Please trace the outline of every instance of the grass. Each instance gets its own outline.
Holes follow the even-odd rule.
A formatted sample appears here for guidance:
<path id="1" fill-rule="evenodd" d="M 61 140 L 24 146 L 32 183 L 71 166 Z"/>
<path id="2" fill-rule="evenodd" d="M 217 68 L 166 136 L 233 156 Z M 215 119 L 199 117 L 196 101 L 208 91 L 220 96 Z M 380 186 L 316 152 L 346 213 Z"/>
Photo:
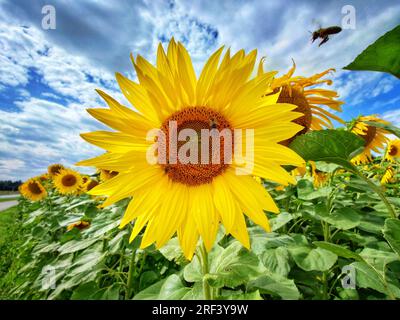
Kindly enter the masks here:
<path id="1" fill-rule="evenodd" d="M 19 199 L 19 197 L 11 197 L 9 198 L 0 198 L 0 202 L 4 202 L 13 201 Z"/>
<path id="2" fill-rule="evenodd" d="M 2 211 L 0 211 L 0 246 L 4 245 L 10 235 L 10 227 L 12 230 L 12 226 L 17 222 L 18 216 L 18 206 L 14 206 Z"/>

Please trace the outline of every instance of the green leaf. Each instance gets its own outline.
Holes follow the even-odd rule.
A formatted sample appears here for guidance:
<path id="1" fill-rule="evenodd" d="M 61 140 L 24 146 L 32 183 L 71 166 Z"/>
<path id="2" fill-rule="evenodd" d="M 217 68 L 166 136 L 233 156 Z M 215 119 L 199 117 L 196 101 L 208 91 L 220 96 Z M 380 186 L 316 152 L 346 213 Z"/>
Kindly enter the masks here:
<path id="1" fill-rule="evenodd" d="M 166 279 L 162 279 L 149 287 L 141 291 L 137 294 L 134 296 L 133 300 L 157 300 L 161 289 Z"/>
<path id="2" fill-rule="evenodd" d="M 296 300 L 300 298 L 300 294 L 293 280 L 286 278 L 276 274 L 268 273 L 254 280 L 250 281 L 247 285 L 247 291 L 251 291 L 257 289 L 262 293 L 269 294 L 274 296 L 278 296 L 285 300 Z"/>
<path id="3" fill-rule="evenodd" d="M 169 261 L 173 261 L 180 265 L 185 264 L 187 260 L 186 259 L 181 248 L 177 237 L 176 237 L 174 238 L 173 238 L 169 241 L 161 248 L 159 250 L 163 256 L 169 260 Z"/>
<path id="4" fill-rule="evenodd" d="M 356 286 L 362 288 L 370 288 L 385 294 L 388 295 L 392 295 L 395 297 L 400 298 L 400 289 L 393 283 L 392 279 L 387 279 L 387 283 L 385 287 L 383 274 L 379 272 L 378 274 L 371 266 L 366 263 L 362 262 L 354 262 L 350 265 L 355 268 L 356 272 Z"/>
<path id="5" fill-rule="evenodd" d="M 359 55 L 358 55 L 354 61 L 342 69 L 351 70 L 364 70 L 386 72 L 400 78 L 400 25 L 382 36 L 367 48 Z"/>
<path id="6" fill-rule="evenodd" d="M 320 271 L 326 271 L 330 269 L 335 263 L 337 259 L 337 255 L 327 250 L 323 249 L 319 247 L 315 249 L 305 246 L 295 246 L 288 249 L 291 255 L 298 266 L 302 269 L 306 271 L 313 271 L 311 270 Z"/>
<path id="7" fill-rule="evenodd" d="M 363 257 L 364 261 L 373 266 L 377 269 L 380 270 L 384 270 L 384 268 L 387 264 L 398 260 L 398 256 L 395 253 L 376 249 L 372 248 L 365 248 L 360 252 L 360 256 Z"/>
<path id="8" fill-rule="evenodd" d="M 92 245 L 96 242 L 100 240 L 95 238 L 93 239 L 86 239 L 76 240 L 72 240 L 59 247 L 58 250 L 60 253 L 60 255 L 76 252 L 87 248 Z"/>
<path id="9" fill-rule="evenodd" d="M 260 259 L 266 268 L 273 273 L 278 274 L 285 277 L 289 274 L 290 269 L 289 258 L 289 254 L 288 250 L 284 247 L 279 247 L 275 249 L 266 249 L 262 255 Z"/>
<path id="10" fill-rule="evenodd" d="M 364 145 L 364 140 L 356 135 L 348 131 L 328 129 L 330 130 L 325 130 L 311 131 L 303 135 L 298 136 L 290 145 L 290 148 L 300 155 L 304 160 L 323 161 L 329 163 L 337 164 L 353 171 L 353 165 L 349 162 Z"/>
<path id="11" fill-rule="evenodd" d="M 313 244 L 320 248 L 327 250 L 333 253 L 338 256 L 349 259 L 353 259 L 357 261 L 364 261 L 362 257 L 359 255 L 344 247 L 340 245 L 335 244 L 323 241 L 314 241 Z"/>
<path id="12" fill-rule="evenodd" d="M 330 214 L 321 217 L 322 219 L 337 228 L 342 230 L 346 230 L 351 229 L 359 225 L 361 220 L 361 218 L 357 211 L 354 210 L 348 207 L 344 207 L 336 210 Z"/>
<path id="13" fill-rule="evenodd" d="M 179 300 L 187 294 L 191 289 L 189 288 L 184 286 L 181 279 L 178 275 L 172 274 L 174 275 L 169 276 L 163 284 L 160 289 L 158 299 L 163 300 Z"/>
<path id="14" fill-rule="evenodd" d="M 260 262 L 256 255 L 242 246 L 239 242 L 235 241 L 225 249 L 218 255 L 211 259 L 210 266 L 210 273 L 204 276 L 212 287 L 224 287 L 224 286 L 232 288 L 245 283 L 261 274 L 265 269 Z"/>
<path id="15" fill-rule="evenodd" d="M 369 125 L 384 129 L 385 130 L 395 135 L 400 138 L 400 128 L 397 127 L 390 124 L 379 123 L 379 122 L 366 121 L 365 123 L 366 123 Z"/>
<path id="16" fill-rule="evenodd" d="M 276 231 L 277 230 L 288 223 L 289 222 L 295 218 L 290 213 L 286 212 L 281 212 L 283 213 L 280 213 L 275 217 L 269 220 L 270 222 L 272 231 Z"/>
<path id="17" fill-rule="evenodd" d="M 399 257 L 400 255 L 400 220 L 392 218 L 388 218 L 390 219 L 386 219 L 383 230 L 384 237 L 387 241 L 394 252 L 396 252 Z"/>
<path id="18" fill-rule="evenodd" d="M 158 281 L 159 277 L 156 272 L 152 271 L 146 271 L 141 274 L 139 282 L 139 290 L 142 290 L 150 286 L 156 282 Z"/>
<path id="19" fill-rule="evenodd" d="M 91 282 L 81 284 L 75 289 L 71 297 L 71 300 L 87 300 L 96 299 L 95 295 L 100 290 L 96 282 L 95 281 L 91 281 Z"/>

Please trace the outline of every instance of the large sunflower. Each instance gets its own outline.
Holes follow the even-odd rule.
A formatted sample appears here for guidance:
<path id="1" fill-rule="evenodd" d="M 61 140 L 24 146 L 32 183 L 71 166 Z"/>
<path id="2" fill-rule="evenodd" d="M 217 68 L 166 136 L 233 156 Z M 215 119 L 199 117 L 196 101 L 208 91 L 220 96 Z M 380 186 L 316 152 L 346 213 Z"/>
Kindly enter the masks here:
<path id="1" fill-rule="evenodd" d="M 118 172 L 110 170 L 102 169 L 99 170 L 100 176 L 100 180 L 102 181 L 106 181 L 118 175 Z"/>
<path id="2" fill-rule="evenodd" d="M 256 50 L 246 54 L 243 49 L 231 56 L 229 48 L 220 62 L 222 47 L 209 58 L 197 80 L 189 55 L 181 43 L 176 43 L 172 38 L 166 53 L 160 43 L 158 49 L 156 67 L 140 56 L 132 60 L 140 83 L 136 83 L 117 73 L 117 80 L 124 95 L 136 110 L 125 107 L 103 92 L 98 91 L 111 109 L 88 109 L 91 115 L 113 128 L 117 132 L 99 131 L 81 135 L 85 140 L 106 150 L 101 156 L 78 163 L 103 169 L 115 171 L 120 173 L 91 190 L 89 194 L 109 196 L 102 206 L 109 205 L 124 198 L 133 196 L 121 222 L 120 228 L 135 220 L 134 227 L 130 238 L 131 242 L 146 225 L 140 248 L 144 248 L 154 243 L 160 249 L 176 232 L 185 256 L 191 259 L 200 235 L 208 251 L 212 248 L 221 221 L 225 227 L 226 232 L 237 238 L 248 249 L 250 244 L 243 212 L 254 222 L 267 231 L 271 230 L 264 210 L 274 212 L 279 211 L 270 195 L 251 175 L 237 175 L 237 170 L 250 163 L 255 164 L 251 174 L 282 184 L 295 183 L 291 175 L 284 170 L 281 165 L 303 166 L 304 162 L 295 152 L 277 143 L 295 135 L 303 127 L 291 121 L 302 115 L 292 111 L 297 106 L 277 103 L 278 94 L 263 96 L 270 86 L 274 73 L 266 73 L 250 79 L 256 60 Z M 155 128 L 164 133 L 167 138 L 166 144 L 167 160 L 173 154 L 168 147 L 172 141 L 169 130 L 171 123 L 175 123 L 179 135 L 185 129 L 192 129 L 197 133 L 204 129 L 215 129 L 220 133 L 225 129 L 254 129 L 254 161 L 245 156 L 220 163 L 184 163 L 180 161 L 160 164 L 146 161 L 146 154 L 156 139 L 146 139 L 148 132 Z M 224 146 L 233 147 L 229 140 L 220 139 L 221 144 L 217 153 L 223 158 Z"/>
<path id="3" fill-rule="evenodd" d="M 69 169 L 63 169 L 52 179 L 54 179 L 54 183 L 58 191 L 62 194 L 70 194 L 77 193 L 80 189 L 82 185 L 82 179 L 81 175 L 77 172 L 73 170 Z"/>
<path id="4" fill-rule="evenodd" d="M 320 130 L 333 127 L 332 119 L 344 124 L 344 121 L 339 117 L 326 109 L 328 108 L 340 113 L 342 110 L 341 106 L 344 102 L 336 100 L 338 96 L 336 91 L 315 87 L 316 85 L 323 84 L 331 85 L 333 80 L 327 79 L 322 80 L 320 79 L 335 69 L 329 69 L 321 73 L 309 77 L 297 76 L 293 76 L 296 66 L 293 61 L 293 66 L 283 77 L 275 78 L 272 82 L 271 87 L 272 93 L 280 92 L 277 103 L 290 103 L 298 106 L 294 111 L 300 112 L 304 115 L 292 121 L 303 126 L 303 130 L 297 133 L 298 136 L 312 130 Z M 258 69 L 258 75 L 264 74 L 263 64 L 265 59 L 261 59 Z M 281 142 L 287 146 L 295 137 Z M 308 88 L 312 86 L 314 88 Z"/>
<path id="5" fill-rule="evenodd" d="M 350 131 L 363 138 L 365 142 L 363 152 L 352 159 L 352 162 L 356 164 L 361 164 L 370 163 L 372 155 L 372 151 L 379 153 L 381 153 L 388 142 L 388 138 L 385 135 L 389 133 L 386 130 L 373 126 L 367 124 L 368 121 L 381 123 L 386 124 L 389 123 L 372 115 L 370 116 L 360 116 L 353 124 Z"/>
<path id="6" fill-rule="evenodd" d="M 391 162 L 395 162 L 395 158 L 400 159 L 400 139 L 395 139 L 397 140 L 392 140 L 388 143 L 386 152 L 385 159 L 391 161 Z"/>
<path id="7" fill-rule="evenodd" d="M 46 190 L 40 182 L 36 179 L 29 179 L 24 183 L 20 186 L 19 190 L 23 197 L 33 201 L 38 201 L 43 199 L 47 196 L 47 192 Z"/>

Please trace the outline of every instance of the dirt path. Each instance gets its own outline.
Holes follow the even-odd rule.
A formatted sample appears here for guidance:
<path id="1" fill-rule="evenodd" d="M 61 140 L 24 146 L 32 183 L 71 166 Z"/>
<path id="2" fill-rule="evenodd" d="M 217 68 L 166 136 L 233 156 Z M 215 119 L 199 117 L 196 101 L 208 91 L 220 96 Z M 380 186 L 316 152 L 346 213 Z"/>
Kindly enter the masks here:
<path id="1" fill-rule="evenodd" d="M 14 200 L 12 201 L 0 202 L 0 211 L 2 211 L 18 204 L 18 201 Z"/>

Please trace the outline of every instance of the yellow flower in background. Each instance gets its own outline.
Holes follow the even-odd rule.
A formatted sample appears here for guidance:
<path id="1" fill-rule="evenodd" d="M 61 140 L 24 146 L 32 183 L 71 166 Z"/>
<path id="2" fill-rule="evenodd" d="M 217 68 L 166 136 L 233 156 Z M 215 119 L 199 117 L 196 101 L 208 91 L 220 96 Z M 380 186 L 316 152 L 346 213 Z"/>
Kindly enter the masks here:
<path id="1" fill-rule="evenodd" d="M 102 181 L 106 181 L 118 175 L 118 172 L 110 170 L 102 169 L 99 170 L 100 174 L 100 180 Z"/>
<path id="2" fill-rule="evenodd" d="M 393 168 L 392 167 L 388 167 L 385 172 L 383 176 L 382 177 L 381 181 L 381 185 L 383 185 L 394 182 L 394 175 L 395 173 Z"/>
<path id="3" fill-rule="evenodd" d="M 312 174 L 314 187 L 319 188 L 325 185 L 329 178 L 329 174 L 325 172 L 318 170 L 314 161 L 310 161 L 309 163 L 310 163 L 312 171 Z"/>
<path id="4" fill-rule="evenodd" d="M 64 169 L 64 166 L 60 164 L 53 164 L 48 167 L 48 173 L 52 178 L 58 174 L 59 174 L 62 169 Z"/>
<path id="5" fill-rule="evenodd" d="M 62 194 L 70 194 L 77 193 L 79 190 L 82 184 L 82 179 L 81 175 L 77 172 L 73 170 L 69 169 L 63 169 L 59 171 L 59 173 L 52 179 L 54 180 L 54 184 L 58 191 Z"/>
<path id="6" fill-rule="evenodd" d="M 90 223 L 86 221 L 79 221 L 68 225 L 67 227 L 67 231 L 70 231 L 75 228 L 79 230 L 82 230 L 90 226 Z"/>
<path id="7" fill-rule="evenodd" d="M 308 77 L 299 76 L 293 77 L 296 67 L 295 62 L 292 68 L 286 74 L 279 78 L 275 78 L 271 84 L 271 88 L 273 93 L 281 91 L 277 103 L 290 103 L 298 106 L 294 111 L 300 112 L 304 115 L 292 121 L 305 127 L 296 135 L 300 135 L 312 130 L 321 130 L 327 128 L 334 128 L 331 119 L 344 123 L 342 119 L 327 110 L 322 105 L 337 112 L 342 112 L 341 106 L 344 102 L 336 100 L 338 96 L 336 91 L 319 88 L 307 88 L 309 87 L 324 83 L 329 85 L 333 84 L 331 79 L 321 80 L 321 78 L 334 69 L 329 69 L 321 73 Z M 264 73 L 263 66 L 264 59 L 261 59 L 258 70 L 259 75 Z M 283 144 L 288 145 L 295 137 L 282 142 Z"/>
<path id="8" fill-rule="evenodd" d="M 29 180 L 22 184 L 19 188 L 19 190 L 22 196 L 30 200 L 34 201 L 38 201 L 43 199 L 47 196 L 47 192 L 43 186 L 38 180 L 34 179 L 29 179 Z"/>
<path id="9" fill-rule="evenodd" d="M 389 141 L 386 152 L 385 159 L 390 161 L 394 163 L 396 158 L 400 158 L 400 139 L 395 139 L 397 140 L 393 140 Z"/>
<path id="10" fill-rule="evenodd" d="M 368 121 L 377 122 L 381 123 L 388 124 L 388 122 L 378 118 L 375 116 L 360 116 L 356 121 L 350 131 L 363 138 L 365 142 L 365 146 L 363 152 L 352 159 L 351 161 L 356 164 L 363 164 L 371 162 L 372 158 L 372 151 L 379 153 L 383 151 L 385 145 L 388 141 L 388 138 L 384 135 L 389 133 L 386 130 L 369 125 L 364 122 Z"/>
<path id="11" fill-rule="evenodd" d="M 296 106 L 288 104 L 277 104 L 278 94 L 263 96 L 270 86 L 274 73 L 266 73 L 250 79 L 256 60 L 256 50 L 246 54 L 243 49 L 232 55 L 228 49 L 221 61 L 222 47 L 208 59 L 198 79 L 195 74 L 189 54 L 181 43 L 176 43 L 172 38 L 166 53 L 160 43 L 158 49 L 156 67 L 140 56 L 132 60 L 139 80 L 138 84 L 117 73 L 117 80 L 124 95 L 135 109 L 125 107 L 103 92 L 98 91 L 109 105 L 110 109 L 88 109 L 90 114 L 117 131 L 98 131 L 81 135 L 85 140 L 106 150 L 102 156 L 83 161 L 78 164 L 119 172 L 117 176 L 92 189 L 88 194 L 108 196 L 104 206 L 132 196 L 121 223 L 120 228 L 135 220 L 131 241 L 145 228 L 141 244 L 142 249 L 154 243 L 160 249 L 176 232 L 185 256 L 191 260 L 200 236 L 209 252 L 212 248 L 221 222 L 227 232 L 238 239 L 246 248 L 251 247 L 243 213 L 267 231 L 271 230 L 264 210 L 277 213 L 279 210 L 268 192 L 250 175 L 236 175 L 235 169 L 242 167 L 235 160 L 231 163 L 187 164 L 180 163 L 150 164 L 146 159 L 146 151 L 155 142 L 146 140 L 147 132 L 155 128 L 168 132 L 168 123 L 176 120 L 178 133 L 185 129 L 192 129 L 198 132 L 202 129 L 254 129 L 254 168 L 252 174 L 281 184 L 295 183 L 293 177 L 283 169 L 281 165 L 301 166 L 305 163 L 296 153 L 278 143 L 293 136 L 303 128 L 291 121 L 302 115 L 292 111 Z"/>

